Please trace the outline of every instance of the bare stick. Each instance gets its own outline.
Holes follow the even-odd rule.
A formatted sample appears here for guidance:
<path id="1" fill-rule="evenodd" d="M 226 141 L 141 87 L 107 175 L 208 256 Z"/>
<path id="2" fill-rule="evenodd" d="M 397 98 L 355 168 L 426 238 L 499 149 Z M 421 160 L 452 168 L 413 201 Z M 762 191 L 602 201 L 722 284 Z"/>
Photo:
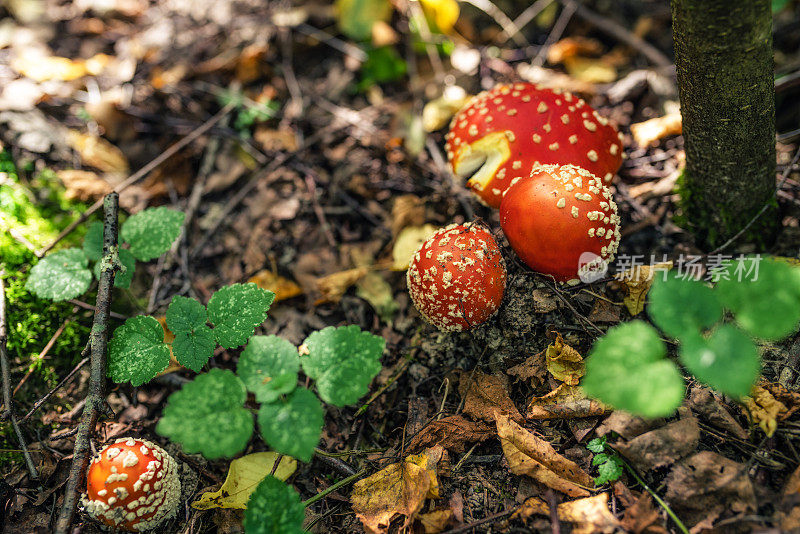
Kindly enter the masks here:
<path id="1" fill-rule="evenodd" d="M 79 487 L 84 477 L 89 458 L 90 446 L 90 436 L 96 425 L 101 410 L 105 402 L 106 352 L 108 333 L 109 312 L 115 275 L 120 267 L 118 256 L 118 222 L 119 194 L 112 192 L 104 198 L 104 243 L 94 320 L 90 336 L 90 364 L 91 370 L 89 391 L 78 427 L 70 470 L 63 502 L 55 527 L 55 534 L 68 534 L 76 511 Z"/>
<path id="2" fill-rule="evenodd" d="M 43 397 L 37 401 L 30 410 L 20 421 L 21 423 L 26 421 L 28 419 L 45 403 L 46 403 L 53 394 L 60 389 L 75 376 L 80 369 L 89 361 L 90 344 L 87 343 L 86 347 L 83 350 L 81 355 L 82 359 L 67 376 L 62 379 L 58 384 Z"/>
<path id="3" fill-rule="evenodd" d="M 15 432 L 30 475 L 32 479 L 38 479 L 38 474 L 30 456 L 26 443 L 20 429 L 15 415 L 13 411 L 13 403 L 10 384 L 10 374 L 7 350 L 6 304 L 5 301 L 5 286 L 3 277 L 5 273 L 0 270 L 0 366 L 2 374 L 2 384 L 3 396 L 5 407 L 3 419 L 10 419 L 12 425 Z"/>
<path id="4" fill-rule="evenodd" d="M 113 188 L 112 192 L 119 193 L 128 187 L 144 177 L 183 148 L 190 144 L 209 130 L 228 114 L 235 104 L 231 102 L 203 124 L 176 143 L 170 146 L 166 150 L 124 181 Z M 41 258 L 59 242 L 96 211 L 104 204 L 104 199 L 100 199 L 91 206 L 61 232 L 52 242 L 36 253 L 37 257 Z"/>

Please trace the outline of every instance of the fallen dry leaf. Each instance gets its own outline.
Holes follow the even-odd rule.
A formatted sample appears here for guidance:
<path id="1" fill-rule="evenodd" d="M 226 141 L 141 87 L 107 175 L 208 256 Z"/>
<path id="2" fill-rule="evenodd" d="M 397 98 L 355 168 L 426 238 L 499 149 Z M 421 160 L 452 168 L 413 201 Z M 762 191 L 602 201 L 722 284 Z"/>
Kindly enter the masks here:
<path id="1" fill-rule="evenodd" d="M 577 79 L 569 75 L 553 69 L 549 69 L 522 62 L 518 65 L 517 69 L 518 73 L 523 80 L 539 85 L 543 88 L 552 89 L 559 89 L 563 91 L 568 91 L 579 94 L 592 95 L 596 93 L 597 89 L 594 83 L 589 82 Z"/>
<path id="2" fill-rule="evenodd" d="M 647 295 L 655 277 L 658 271 L 668 270 L 672 268 L 672 261 L 666 262 L 656 263 L 652 265 L 637 265 L 614 276 L 620 281 L 622 287 L 626 294 L 624 302 L 629 311 L 632 316 L 639 314 L 644 308 Z"/>
<path id="3" fill-rule="evenodd" d="M 506 373 L 517 378 L 519 380 L 528 381 L 531 386 L 536 386 L 543 383 L 545 379 L 547 371 L 545 361 L 544 354 L 541 352 L 527 358 L 521 363 L 508 369 Z"/>
<path id="4" fill-rule="evenodd" d="M 471 373 L 465 372 L 460 372 L 458 390 L 464 401 L 464 413 L 468 414 L 477 419 L 494 422 L 496 413 L 510 416 L 513 420 L 521 422 L 523 419 L 509 395 L 508 386 L 508 378 L 504 375 L 488 375 L 476 370 Z"/>
<path id="5" fill-rule="evenodd" d="M 617 80 L 617 70 L 611 63 L 604 58 L 571 57 L 564 60 L 564 65 L 569 75 L 580 81 L 588 83 L 611 83 Z"/>
<path id="6" fill-rule="evenodd" d="M 175 338 L 174 334 L 167 328 L 165 316 L 160 316 L 155 318 L 161 325 L 164 332 L 164 337 L 163 341 L 168 344 L 170 355 L 170 362 L 167 368 L 160 372 L 157 376 L 161 376 L 184 369 L 184 367 L 178 362 L 173 353 L 172 344 Z"/>
<path id="7" fill-rule="evenodd" d="M 529 403 L 526 414 L 526 419 L 558 419 L 581 418 L 604 415 L 609 409 L 596 400 L 587 398 L 580 387 L 572 386 L 562 383 L 554 390 L 543 396 L 533 398 Z"/>
<path id="8" fill-rule="evenodd" d="M 397 514 L 406 516 L 405 527 L 409 526 L 427 498 L 439 498 L 439 493 L 436 467 L 443 454 L 443 448 L 438 446 L 417 455 L 410 456 L 400 462 L 392 464 L 372 475 L 355 483 L 351 496 L 352 508 L 368 533 L 386 533 L 392 518 Z"/>
<path id="9" fill-rule="evenodd" d="M 320 298 L 315 301 L 314 305 L 319 305 L 325 303 L 331 303 L 335 304 L 339 302 L 346 291 L 368 273 L 369 269 L 365 267 L 360 267 L 331 274 L 316 280 L 316 288 L 321 294 Z"/>
<path id="10" fill-rule="evenodd" d="M 408 194 L 396 197 L 392 206 L 391 217 L 391 230 L 393 236 L 397 236 L 402 230 L 408 226 L 420 226 L 424 224 L 425 220 L 425 204 L 423 200 L 415 195 Z"/>
<path id="11" fill-rule="evenodd" d="M 276 302 L 288 299 L 303 294 L 302 288 L 293 281 L 279 275 L 269 270 L 262 270 L 251 277 L 247 283 L 254 283 L 263 289 L 271 291 L 275 294 L 274 301 Z"/>
<path id="12" fill-rule="evenodd" d="M 12 60 L 11 67 L 24 76 L 38 82 L 53 81 L 71 81 L 87 75 L 98 75 L 114 58 L 105 54 L 98 54 L 86 60 L 79 59 L 75 60 L 64 57 L 52 56 L 45 56 L 35 52 L 28 54 L 23 54 Z"/>
<path id="13" fill-rule="evenodd" d="M 668 534 L 667 530 L 656 523 L 660 520 L 661 512 L 660 508 L 656 507 L 650 493 L 643 492 L 632 504 L 627 505 L 620 523 L 622 528 L 635 534 Z"/>
<path id="14" fill-rule="evenodd" d="M 453 520 L 454 516 L 453 511 L 448 509 L 443 510 L 436 510 L 423 514 L 419 514 L 419 521 L 423 528 L 425 534 L 437 534 L 444 531 Z"/>
<path id="15" fill-rule="evenodd" d="M 575 349 L 564 343 L 562 336 L 558 333 L 555 333 L 555 339 L 547 348 L 545 352 L 547 370 L 551 373 L 552 376 L 568 385 L 574 386 L 578 384 L 585 372 L 583 358 Z"/>
<path id="16" fill-rule="evenodd" d="M 640 147 L 645 148 L 655 144 L 662 138 L 672 135 L 680 135 L 682 132 L 682 120 L 680 112 L 674 112 L 663 116 L 655 118 L 639 123 L 635 123 L 630 126 L 632 135 L 635 141 Z"/>
<path id="17" fill-rule="evenodd" d="M 767 436 L 771 437 L 777 429 L 778 423 L 789 410 L 788 407 L 774 397 L 773 394 L 762 385 L 757 384 L 752 387 L 750 395 L 743 397 L 742 401 L 751 420 L 755 423 L 757 423 Z"/>
<path id="18" fill-rule="evenodd" d="M 587 488 L 594 487 L 593 479 L 574 462 L 557 453 L 550 444 L 514 422 L 508 416 L 498 413 L 496 419 L 497 429 L 505 456 L 509 464 L 511 472 L 518 475 L 528 475 L 549 487 L 572 497 L 585 497 L 590 494 Z"/>
<path id="19" fill-rule="evenodd" d="M 566 37 L 552 44 L 547 50 L 547 59 L 549 63 L 556 64 L 562 63 L 566 60 L 578 56 L 595 56 L 600 54 L 603 49 L 602 45 L 599 41 L 590 38 L 577 36 L 578 37 Z"/>
<path id="20" fill-rule="evenodd" d="M 287 129 L 272 129 L 265 126 L 260 126 L 255 129 L 253 136 L 254 140 L 260 144 L 262 148 L 268 151 L 286 151 L 293 152 L 298 149 L 298 143 L 296 133 Z"/>
<path id="21" fill-rule="evenodd" d="M 573 524 L 572 533 L 577 534 L 608 533 L 615 532 L 621 524 L 608 508 L 609 497 L 607 493 L 602 493 L 594 496 L 558 504 L 556 508 L 559 520 Z M 550 516 L 550 507 L 545 501 L 538 497 L 532 497 L 527 499 L 519 509 L 513 513 L 512 518 L 526 519 L 533 515 L 539 515 Z"/>
<path id="22" fill-rule="evenodd" d="M 421 226 L 407 226 L 400 231 L 395 241 L 392 254 L 393 260 L 392 270 L 399 271 L 404 271 L 408 269 L 410 261 L 417 250 L 438 228 L 430 224 L 426 224 Z"/>
<path id="23" fill-rule="evenodd" d="M 618 410 L 611 413 L 596 430 L 597 436 L 602 436 L 614 431 L 625 439 L 632 439 L 650 430 L 663 426 L 666 422 L 665 418 L 648 419 L 632 415 L 627 412 Z"/>
<path id="24" fill-rule="evenodd" d="M 798 504 L 800 497 L 800 467 L 798 467 L 790 476 L 782 492 L 782 499 L 778 513 L 782 532 L 796 532 L 800 527 L 800 507 Z"/>
<path id="25" fill-rule="evenodd" d="M 453 415 L 432 422 L 411 438 L 406 447 L 406 451 L 413 452 L 436 445 L 440 445 L 446 449 L 459 453 L 464 452 L 466 448 L 465 443 L 481 442 L 495 435 L 493 428 L 481 422 L 470 421 L 460 415 Z"/>
<path id="26" fill-rule="evenodd" d="M 112 186 L 96 173 L 91 171 L 79 170 L 61 170 L 56 173 L 58 177 L 62 182 L 66 190 L 65 195 L 67 199 L 85 202 L 103 197 L 112 190 Z"/>
<path id="27" fill-rule="evenodd" d="M 616 443 L 615 448 L 640 471 L 648 471 L 672 464 L 696 450 L 700 439 L 700 429 L 697 419 L 693 417 L 685 417 L 663 426 L 642 434 L 630 440 Z"/>
<path id="28" fill-rule="evenodd" d="M 460 86 L 451 86 L 442 96 L 433 100 L 424 105 L 422 116 L 422 123 L 423 127 L 426 132 L 433 132 L 445 127 L 456 113 L 472 98 Z"/>
<path id="29" fill-rule="evenodd" d="M 67 137 L 68 143 L 79 155 L 83 163 L 104 172 L 126 174 L 129 169 L 128 161 L 120 149 L 106 140 L 95 135 L 74 130 L 69 130 Z"/>
<path id="30" fill-rule="evenodd" d="M 691 410 L 699 414 L 714 427 L 728 432 L 740 439 L 746 440 L 749 436 L 748 432 L 741 426 L 727 410 L 720 399 L 710 388 L 702 386 L 693 386 L 688 397 L 688 405 Z"/>
<path id="31" fill-rule="evenodd" d="M 395 300 L 392 288 L 380 272 L 370 271 L 356 283 L 357 289 L 356 295 L 365 300 L 372 306 L 380 318 L 390 325 L 399 307 Z"/>

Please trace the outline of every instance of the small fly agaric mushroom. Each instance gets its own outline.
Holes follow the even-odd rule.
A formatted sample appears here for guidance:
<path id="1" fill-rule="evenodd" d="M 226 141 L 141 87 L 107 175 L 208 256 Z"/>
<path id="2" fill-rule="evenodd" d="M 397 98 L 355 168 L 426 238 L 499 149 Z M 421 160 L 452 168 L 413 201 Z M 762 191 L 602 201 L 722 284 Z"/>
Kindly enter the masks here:
<path id="1" fill-rule="evenodd" d="M 506 269 L 498 244 L 487 229 L 474 223 L 466 224 L 453 224 L 439 230 L 420 246 L 412 258 L 407 274 L 409 292 L 416 307 L 426 320 L 443 331 L 458 331 L 467 330 L 485 322 L 496 312 L 502 301 L 506 284 Z"/>
<path id="2" fill-rule="evenodd" d="M 543 165 L 534 167 L 529 177 L 516 180 L 506 191 L 500 207 L 500 224 L 511 246 L 520 258 L 535 271 L 553 276 L 557 281 L 574 284 L 592 277 L 592 273 L 602 272 L 613 259 L 619 245 L 620 235 L 617 207 L 609 190 L 600 179 L 584 169 L 571 165 Z"/>
<path id="3" fill-rule="evenodd" d="M 450 130 L 446 137 L 446 151 L 452 171 L 460 177 L 470 177 L 467 184 L 484 203 L 492 207 L 499 207 L 504 192 L 514 178 L 522 176 L 535 164 L 571 164 L 580 166 L 609 183 L 622 163 L 621 137 L 613 126 L 580 98 L 574 96 L 570 93 L 541 88 L 529 83 L 518 83 L 511 85 L 498 85 L 490 91 L 481 93 L 467 103 L 452 120 Z"/>
<path id="4" fill-rule="evenodd" d="M 149 530 L 175 514 L 179 505 L 181 488 L 177 462 L 160 447 L 148 441 L 130 438 L 122 438 L 104 448 L 90 463 L 87 475 L 87 491 L 82 500 L 84 508 L 89 515 L 111 527 L 133 532 Z"/>

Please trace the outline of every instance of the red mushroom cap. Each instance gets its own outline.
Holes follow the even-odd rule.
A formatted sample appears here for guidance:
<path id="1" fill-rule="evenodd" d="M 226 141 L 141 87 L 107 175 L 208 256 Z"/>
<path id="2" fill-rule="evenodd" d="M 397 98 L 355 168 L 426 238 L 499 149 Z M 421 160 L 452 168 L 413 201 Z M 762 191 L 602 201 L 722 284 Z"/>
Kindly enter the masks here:
<path id="1" fill-rule="evenodd" d="M 534 168 L 529 178 L 519 179 L 507 189 L 500 207 L 500 224 L 511 246 L 524 263 L 536 271 L 551 275 L 559 282 L 576 283 L 582 278 L 591 277 L 591 273 L 602 272 L 613 259 L 620 240 L 619 221 L 616 205 L 609 190 L 600 179 L 586 170 L 572 165 L 543 165 Z"/>
<path id="2" fill-rule="evenodd" d="M 122 438 L 104 448 L 90 463 L 87 474 L 87 491 L 83 498 L 83 505 L 89 515 L 109 526 L 133 532 L 149 530 L 176 513 L 179 504 L 181 489 L 177 463 L 169 454 L 160 447 L 148 441 L 130 438 Z"/>
<path id="3" fill-rule="evenodd" d="M 518 83 L 511 85 L 500 85 L 473 98 L 452 120 L 450 130 L 446 137 L 446 150 L 452 171 L 460 177 L 470 177 L 467 183 L 484 203 L 493 207 L 499 207 L 504 192 L 515 177 L 523 176 L 535 164 L 573 164 L 584 168 L 609 183 L 622 163 L 622 148 L 618 131 L 584 101 L 568 92 L 560 92 L 542 88 L 530 83 Z"/>
<path id="4" fill-rule="evenodd" d="M 407 272 L 407 281 L 409 292 L 416 307 L 426 320 L 443 331 L 458 331 L 467 330 L 485 322 L 496 312 L 502 301 L 506 284 L 506 269 L 498 244 L 488 230 L 476 224 L 452 224 L 435 232 L 414 254 Z"/>

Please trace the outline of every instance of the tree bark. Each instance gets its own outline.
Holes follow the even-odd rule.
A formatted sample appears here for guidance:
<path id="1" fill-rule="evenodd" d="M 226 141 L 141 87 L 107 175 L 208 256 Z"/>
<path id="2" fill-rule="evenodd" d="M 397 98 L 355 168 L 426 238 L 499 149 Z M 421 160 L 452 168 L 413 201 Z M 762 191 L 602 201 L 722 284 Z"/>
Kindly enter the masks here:
<path id="1" fill-rule="evenodd" d="M 772 20 L 770 0 L 671 0 L 677 72 L 687 162 L 680 188 L 685 221 L 704 247 L 715 248 L 737 235 L 750 224 L 738 239 L 763 245 L 770 241 L 777 227 L 777 206 L 775 194 L 775 115 L 772 46 Z"/>

